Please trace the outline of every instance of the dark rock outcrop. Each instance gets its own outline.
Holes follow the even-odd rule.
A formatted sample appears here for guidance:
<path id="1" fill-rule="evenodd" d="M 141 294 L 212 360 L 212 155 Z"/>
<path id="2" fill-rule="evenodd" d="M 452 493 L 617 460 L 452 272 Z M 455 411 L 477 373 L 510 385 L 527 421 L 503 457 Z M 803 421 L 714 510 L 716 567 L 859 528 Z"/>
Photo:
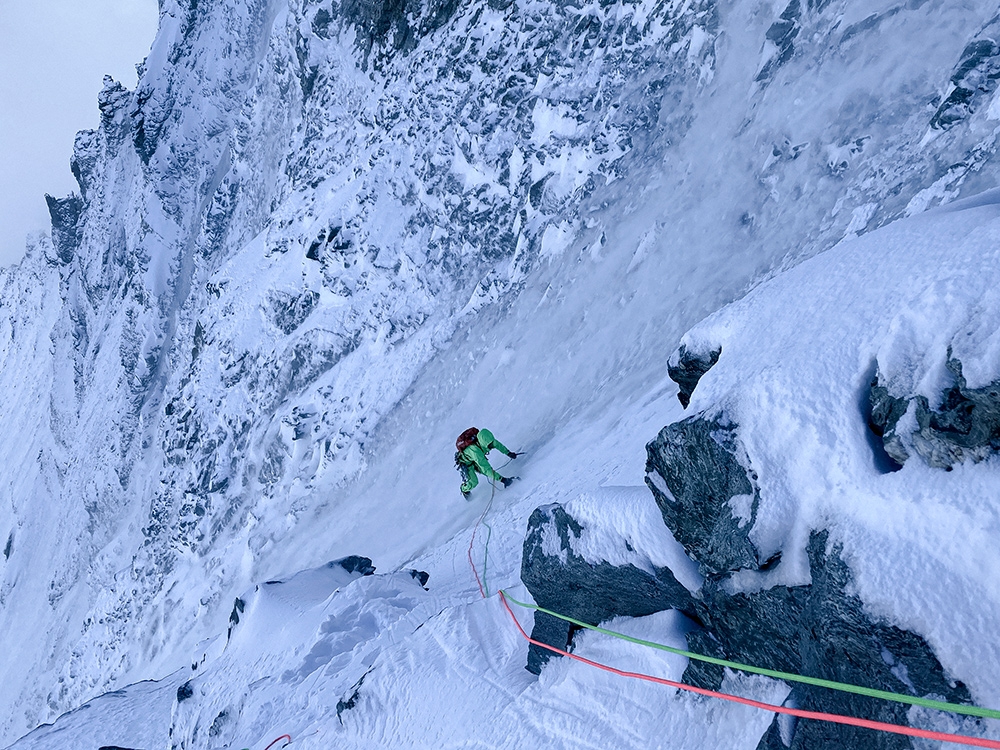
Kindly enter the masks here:
<path id="1" fill-rule="evenodd" d="M 349 573 L 359 573 L 363 576 L 369 576 L 374 574 L 376 570 L 371 559 L 363 556 L 356 555 L 352 555 L 327 563 L 327 567 L 340 566 Z"/>
<path id="2" fill-rule="evenodd" d="M 430 575 L 425 571 L 421 571 L 414 569 L 409 569 L 408 571 L 412 578 L 418 582 L 422 588 L 426 588 Z"/>
<path id="3" fill-rule="evenodd" d="M 52 236 L 59 260 L 65 264 L 71 261 L 80 243 L 79 230 L 79 221 L 84 208 L 82 200 L 74 194 L 67 197 L 58 199 L 46 194 L 45 198 L 51 219 L 52 227 Z"/>
<path id="4" fill-rule="evenodd" d="M 348 695 L 338 701 L 336 709 L 339 722 L 343 725 L 343 714 L 347 711 L 354 709 L 359 701 L 361 687 L 362 687 L 366 678 L 371 670 L 363 674 L 355 684 L 351 688 Z"/>
<path id="5" fill-rule="evenodd" d="M 176 696 L 177 702 L 179 703 L 189 699 L 194 696 L 194 691 L 190 681 L 186 682 L 177 689 Z"/>
<path id="6" fill-rule="evenodd" d="M 870 384 L 869 394 L 870 412 L 868 419 L 868 428 L 881 440 L 886 454 L 900 467 L 907 459 L 909 455 L 900 437 L 896 434 L 895 429 L 898 422 L 905 413 L 909 403 L 907 399 L 893 397 L 885 386 L 881 385 L 877 374 Z"/>
<path id="7" fill-rule="evenodd" d="M 963 51 L 961 60 L 950 80 L 953 87 L 931 119 L 931 127 L 935 129 L 947 129 L 965 119 L 990 97 L 995 90 L 1000 76 L 1000 46 L 993 39 L 982 38 L 971 41 Z"/>
<path id="8" fill-rule="evenodd" d="M 420 39 L 445 25 L 454 14 L 458 6 L 457 0 L 433 0 L 427 3 L 414 2 L 410 0 L 345 0 L 341 5 L 341 14 L 357 29 L 357 42 L 366 59 L 373 48 L 379 48 L 386 57 L 396 52 L 406 54 L 413 50 Z"/>
<path id="9" fill-rule="evenodd" d="M 744 568 L 759 569 L 763 562 L 748 535 L 755 521 L 759 496 L 748 460 L 737 439 L 735 426 L 699 415 L 665 427 L 647 447 L 647 484 L 652 491 L 667 526 L 693 559 L 701 565 L 703 573 L 721 573 Z"/>
<path id="10" fill-rule="evenodd" d="M 863 602 L 851 593 L 852 575 L 836 546 L 830 549 L 827 532 L 813 532 L 808 547 L 812 584 L 794 587 L 778 586 L 748 594 L 728 595 L 717 580 L 707 580 L 695 609 L 704 628 L 689 635 L 688 646 L 696 652 L 769 668 L 905 694 L 943 696 L 951 702 L 970 702 L 970 695 L 962 683 L 949 680 L 927 643 L 918 635 L 872 620 L 864 611 Z M 907 705 L 793 683 L 789 700 L 802 709 L 836 713 L 907 725 Z M 911 747 L 909 739 L 863 729 L 812 722 L 797 722 L 789 747 L 795 750 L 832 747 L 861 747 L 882 750 Z M 687 683 L 718 690 L 723 680 L 723 668 L 692 661 L 683 676 Z M 775 724 L 759 745 L 759 749 L 786 747 Z"/>
<path id="11" fill-rule="evenodd" d="M 238 625 L 241 619 L 240 615 L 245 612 L 246 602 L 241 598 L 237 597 L 234 602 L 234 606 L 229 618 L 229 623 L 227 635 L 227 640 L 232 637 L 232 632 L 235 626 Z"/>
<path id="12" fill-rule="evenodd" d="M 595 562 L 585 559 L 574 550 L 574 540 L 579 538 L 585 529 L 560 504 L 553 504 L 537 508 L 529 519 L 523 550 L 521 578 L 539 606 L 593 625 L 621 615 L 638 617 L 669 609 L 692 612 L 692 597 L 667 568 L 657 568 L 654 575 L 631 564 L 614 565 L 606 561 Z M 565 621 L 536 611 L 532 633 L 533 639 L 567 650 L 578 628 Z M 526 668 L 537 675 L 552 656 L 553 652 L 531 644 Z"/>
<path id="13" fill-rule="evenodd" d="M 752 466 L 739 441 L 737 425 L 701 414 L 667 427 L 647 447 L 647 481 L 673 535 L 699 564 L 705 581 L 694 596 L 681 586 L 669 570 L 656 570 L 654 575 L 632 566 L 586 561 L 575 551 L 585 529 L 559 505 L 539 507 L 529 519 L 521 577 L 540 606 L 594 625 L 616 615 L 640 616 L 671 608 L 684 612 L 695 626 L 687 637 L 691 652 L 780 671 L 917 696 L 932 696 L 963 704 L 972 700 L 966 686 L 948 676 L 924 638 L 872 617 L 854 591 L 853 574 L 826 530 L 813 531 L 806 548 L 811 582 L 800 586 L 767 585 L 766 571 L 781 564 L 780 553 L 763 562 L 749 537 L 755 518 L 759 496 Z M 813 750 L 817 748 L 862 747 L 875 750 L 899 750 L 912 747 L 909 737 L 822 722 L 776 720 L 757 745 L 759 750 Z M 906 726 L 907 705 L 790 682 L 789 702 L 802 709 L 848 715 Z M 533 638 L 566 649 L 571 643 L 575 628 L 560 619 L 536 612 Z M 689 684 L 718 691 L 726 674 L 722 667 L 691 659 L 682 678 Z M 907 408 L 882 389 L 873 402 L 871 422 L 891 430 Z M 935 425 L 963 425 L 962 435 L 977 431 L 961 419 L 964 412 L 947 398 Z M 537 674 L 551 656 L 543 649 L 531 647 L 527 668 Z M 761 586 L 733 590 L 732 573 L 741 568 L 751 581 L 758 576 Z M 967 396 L 957 363 L 953 372 Z"/>
<path id="14" fill-rule="evenodd" d="M 765 38 L 777 48 L 775 53 L 765 64 L 756 76 L 756 81 L 765 83 L 771 79 L 778 68 L 790 60 L 794 52 L 794 41 L 801 29 L 800 19 L 802 14 L 801 0 L 790 0 L 778 19 L 768 28 Z"/>
<path id="15" fill-rule="evenodd" d="M 978 389 L 969 388 L 963 375 L 961 361 L 949 356 L 946 366 L 954 381 L 941 395 L 939 407 L 933 409 L 925 396 L 901 397 L 893 396 L 881 382 L 881 375 L 876 375 L 869 388 L 872 413 L 869 428 L 882 439 L 886 452 L 901 465 L 909 458 L 908 444 L 930 467 L 949 469 L 967 459 L 978 462 L 1000 451 L 1000 379 Z M 897 427 L 901 418 L 910 408 L 914 409 L 917 429 L 908 435 L 899 434 Z"/>
<path id="16" fill-rule="evenodd" d="M 295 331 L 306 319 L 319 303 L 320 294 L 311 290 L 306 290 L 301 295 L 296 295 L 285 292 L 274 292 L 270 295 L 269 304 L 269 315 L 274 325 L 287 335 Z"/>
<path id="17" fill-rule="evenodd" d="M 691 396 L 702 376 L 716 364 L 721 354 L 721 347 L 704 353 L 691 352 L 686 346 L 682 345 L 668 363 L 668 376 L 679 385 L 678 399 L 685 409 L 689 405 Z"/>

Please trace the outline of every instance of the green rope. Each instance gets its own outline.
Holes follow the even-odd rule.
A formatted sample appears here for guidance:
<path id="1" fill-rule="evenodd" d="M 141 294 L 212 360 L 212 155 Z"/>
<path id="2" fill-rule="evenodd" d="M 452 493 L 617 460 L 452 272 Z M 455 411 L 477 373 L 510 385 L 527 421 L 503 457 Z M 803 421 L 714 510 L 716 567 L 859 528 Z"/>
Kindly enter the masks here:
<path id="1" fill-rule="evenodd" d="M 503 595 L 511 602 L 523 608 L 537 611 L 584 628 L 636 644 L 656 649 L 695 660 L 787 681 L 801 683 L 859 695 L 983 718 L 1000 719 L 1000 711 L 972 706 L 962 705 L 868 688 L 817 678 L 804 676 L 767 669 L 702 655 L 633 637 L 586 623 L 535 605 L 521 602 L 510 595 L 506 590 L 502 590 Z"/>

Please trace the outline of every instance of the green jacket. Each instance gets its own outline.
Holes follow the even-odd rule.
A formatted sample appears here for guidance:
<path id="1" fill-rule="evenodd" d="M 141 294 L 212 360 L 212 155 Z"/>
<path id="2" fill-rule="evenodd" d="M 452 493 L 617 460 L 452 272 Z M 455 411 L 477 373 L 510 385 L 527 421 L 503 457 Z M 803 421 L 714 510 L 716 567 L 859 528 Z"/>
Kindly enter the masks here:
<path id="1" fill-rule="evenodd" d="M 510 452 L 503 444 L 499 442 L 488 429 L 479 429 L 476 442 L 464 449 L 461 453 L 461 458 L 464 463 L 473 467 L 481 474 L 494 481 L 499 481 L 502 477 L 492 468 L 487 459 L 486 454 L 491 450 L 498 450 L 506 455 Z"/>

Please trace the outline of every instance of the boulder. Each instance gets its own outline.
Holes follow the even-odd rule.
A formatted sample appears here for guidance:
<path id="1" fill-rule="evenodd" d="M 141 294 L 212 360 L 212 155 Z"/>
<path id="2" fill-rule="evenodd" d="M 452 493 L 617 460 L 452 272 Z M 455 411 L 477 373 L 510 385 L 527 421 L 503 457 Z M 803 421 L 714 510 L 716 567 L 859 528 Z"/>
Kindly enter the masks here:
<path id="1" fill-rule="evenodd" d="M 701 566 L 703 575 L 718 575 L 743 568 L 756 570 L 761 567 L 758 551 L 748 536 L 755 520 L 759 498 L 749 461 L 737 438 L 737 425 L 700 415 L 666 426 L 647 447 L 647 482 L 661 511 L 665 523 L 677 540 Z"/>
<path id="2" fill-rule="evenodd" d="M 579 554 L 575 546 L 585 529 L 559 503 L 536 508 L 529 519 L 523 550 L 521 578 L 539 606 L 592 625 L 597 625 L 618 616 L 641 617 L 671 608 L 692 612 L 692 596 L 667 568 L 655 568 L 650 572 L 633 564 L 615 565 L 605 560 L 590 560 Z M 565 650 L 570 647 L 573 636 L 579 627 L 541 612 L 536 611 L 532 638 Z M 531 644 L 526 669 L 537 674 L 555 653 Z"/>

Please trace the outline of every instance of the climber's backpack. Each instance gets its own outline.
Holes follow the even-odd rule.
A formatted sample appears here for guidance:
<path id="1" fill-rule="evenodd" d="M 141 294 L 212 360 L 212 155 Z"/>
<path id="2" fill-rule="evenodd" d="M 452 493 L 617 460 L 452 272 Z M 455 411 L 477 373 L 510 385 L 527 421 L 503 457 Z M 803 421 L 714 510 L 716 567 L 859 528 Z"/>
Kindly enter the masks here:
<path id="1" fill-rule="evenodd" d="M 463 451 L 468 447 L 476 443 L 479 429 L 474 427 L 471 427 L 460 434 L 456 441 L 456 447 L 459 452 Z"/>

